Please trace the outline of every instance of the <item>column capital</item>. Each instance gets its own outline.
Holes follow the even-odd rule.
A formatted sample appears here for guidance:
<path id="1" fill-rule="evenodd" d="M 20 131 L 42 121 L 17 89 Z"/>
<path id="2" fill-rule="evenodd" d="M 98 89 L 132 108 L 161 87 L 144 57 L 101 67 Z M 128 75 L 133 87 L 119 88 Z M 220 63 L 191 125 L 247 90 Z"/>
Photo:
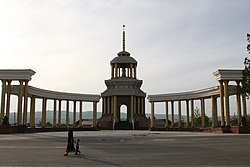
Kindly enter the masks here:
<path id="1" fill-rule="evenodd" d="M 228 85 L 229 81 L 230 80 L 225 80 L 223 81 L 225 85 Z"/>

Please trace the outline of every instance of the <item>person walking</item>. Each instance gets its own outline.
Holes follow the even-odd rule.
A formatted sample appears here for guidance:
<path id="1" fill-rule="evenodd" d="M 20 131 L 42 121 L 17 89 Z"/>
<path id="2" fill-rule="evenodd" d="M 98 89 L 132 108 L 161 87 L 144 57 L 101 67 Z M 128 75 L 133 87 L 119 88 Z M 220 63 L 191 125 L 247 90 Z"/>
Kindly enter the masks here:
<path id="1" fill-rule="evenodd" d="M 73 135 L 73 131 L 68 125 L 67 129 L 68 127 L 68 141 L 66 150 L 64 154 L 64 156 L 67 156 L 69 152 L 75 152 L 74 141 Z"/>

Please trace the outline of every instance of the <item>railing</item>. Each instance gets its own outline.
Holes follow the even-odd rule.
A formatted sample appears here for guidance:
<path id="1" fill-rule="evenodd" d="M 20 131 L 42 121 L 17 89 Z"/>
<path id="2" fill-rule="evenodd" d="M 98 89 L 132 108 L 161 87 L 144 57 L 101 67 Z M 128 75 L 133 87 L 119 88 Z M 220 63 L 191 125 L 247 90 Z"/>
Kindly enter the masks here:
<path id="1" fill-rule="evenodd" d="M 115 123 L 116 123 L 115 119 L 113 119 L 113 130 L 115 130 Z"/>
<path id="2" fill-rule="evenodd" d="M 131 122 L 132 123 L 133 131 L 135 129 L 134 120 L 133 118 Z"/>

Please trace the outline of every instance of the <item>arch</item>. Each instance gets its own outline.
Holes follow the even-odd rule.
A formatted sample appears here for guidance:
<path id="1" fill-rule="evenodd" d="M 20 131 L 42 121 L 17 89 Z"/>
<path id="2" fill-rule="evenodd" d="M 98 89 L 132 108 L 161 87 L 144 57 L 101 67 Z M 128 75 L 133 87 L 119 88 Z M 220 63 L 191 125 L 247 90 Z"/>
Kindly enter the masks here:
<path id="1" fill-rule="evenodd" d="M 120 115 L 119 113 L 120 117 L 120 121 L 127 121 L 128 119 L 128 109 L 127 105 L 123 104 L 120 106 Z"/>

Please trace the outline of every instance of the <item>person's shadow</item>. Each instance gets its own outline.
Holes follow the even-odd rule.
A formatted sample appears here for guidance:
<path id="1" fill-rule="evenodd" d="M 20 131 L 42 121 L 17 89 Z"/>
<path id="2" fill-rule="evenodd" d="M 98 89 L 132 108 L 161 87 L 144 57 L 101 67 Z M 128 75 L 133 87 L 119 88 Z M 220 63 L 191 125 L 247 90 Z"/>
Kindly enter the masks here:
<path id="1" fill-rule="evenodd" d="M 75 155 L 73 154 L 71 155 L 70 155 L 67 157 L 76 158 L 84 159 L 88 160 L 93 161 L 107 165 L 111 166 L 122 167 L 122 165 L 110 162 L 107 162 L 109 161 L 103 159 L 99 159 L 96 157 L 88 155 L 82 154 Z"/>

